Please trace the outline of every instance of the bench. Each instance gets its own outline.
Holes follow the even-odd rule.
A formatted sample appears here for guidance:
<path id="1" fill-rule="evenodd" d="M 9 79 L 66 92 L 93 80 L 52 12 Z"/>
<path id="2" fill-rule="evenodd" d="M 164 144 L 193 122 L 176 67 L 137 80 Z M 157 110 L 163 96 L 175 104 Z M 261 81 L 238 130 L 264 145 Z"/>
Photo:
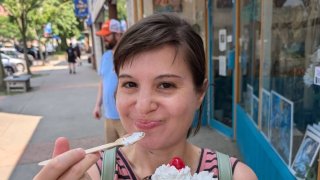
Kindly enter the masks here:
<path id="1" fill-rule="evenodd" d="M 30 81 L 31 75 L 21 75 L 17 76 L 9 76 L 4 79 L 4 80 L 6 83 L 7 92 L 9 93 L 12 92 L 27 92 L 30 87 Z"/>

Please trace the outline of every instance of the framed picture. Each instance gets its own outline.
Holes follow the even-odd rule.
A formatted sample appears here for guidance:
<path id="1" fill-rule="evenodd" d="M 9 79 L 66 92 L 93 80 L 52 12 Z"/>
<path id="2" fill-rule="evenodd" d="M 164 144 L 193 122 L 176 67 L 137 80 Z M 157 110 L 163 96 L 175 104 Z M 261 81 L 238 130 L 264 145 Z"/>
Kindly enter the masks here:
<path id="1" fill-rule="evenodd" d="M 270 104 L 271 106 L 270 92 L 264 89 L 262 89 L 262 110 L 260 114 L 261 118 L 261 130 L 264 132 L 265 136 L 269 138 L 269 132 L 270 114 Z"/>
<path id="2" fill-rule="evenodd" d="M 314 162 L 315 159 L 319 150 L 320 144 L 320 138 L 309 131 L 306 131 L 302 142 L 299 148 L 296 156 L 292 164 L 291 169 L 293 170 L 296 177 L 305 178 L 307 177 L 308 171 Z"/>
<path id="3" fill-rule="evenodd" d="M 255 125 L 258 125 L 258 115 L 259 105 L 259 101 L 258 96 L 257 98 L 254 94 L 252 97 L 252 117 L 253 121 L 257 124 Z"/>
<path id="4" fill-rule="evenodd" d="M 252 105 L 253 87 L 251 85 L 247 84 L 247 89 L 246 94 L 247 92 L 246 96 L 247 96 L 245 101 L 246 103 L 246 110 L 249 116 L 252 117 Z"/>
<path id="5" fill-rule="evenodd" d="M 269 127 L 270 125 L 269 131 L 270 139 L 271 143 L 274 147 L 280 156 L 284 161 L 286 163 L 290 166 L 291 162 L 292 146 L 293 124 L 293 115 L 294 107 L 293 102 L 287 99 L 276 92 L 275 91 L 271 91 L 271 109 L 270 122 Z"/>
<path id="6" fill-rule="evenodd" d="M 153 0 L 154 10 L 154 12 L 182 12 L 182 5 L 181 0 Z"/>
<path id="7" fill-rule="evenodd" d="M 307 125 L 307 127 L 306 131 L 308 131 L 312 133 L 320 138 L 320 131 L 316 129 L 312 126 L 311 125 Z"/>
<path id="8" fill-rule="evenodd" d="M 317 131 L 316 135 L 320 136 L 320 125 L 318 124 L 313 124 L 313 126 L 311 126 L 317 130 Z"/>

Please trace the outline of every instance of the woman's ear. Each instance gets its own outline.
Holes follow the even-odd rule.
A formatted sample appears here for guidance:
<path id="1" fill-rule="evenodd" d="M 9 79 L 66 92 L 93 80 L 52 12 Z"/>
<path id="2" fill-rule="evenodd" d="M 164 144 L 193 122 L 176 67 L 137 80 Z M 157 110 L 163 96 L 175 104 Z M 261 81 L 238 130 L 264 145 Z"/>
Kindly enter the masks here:
<path id="1" fill-rule="evenodd" d="M 205 79 L 204 80 L 202 86 L 199 92 L 199 100 L 198 107 L 199 109 L 201 105 L 206 94 L 208 87 L 208 82 L 207 78 Z"/>

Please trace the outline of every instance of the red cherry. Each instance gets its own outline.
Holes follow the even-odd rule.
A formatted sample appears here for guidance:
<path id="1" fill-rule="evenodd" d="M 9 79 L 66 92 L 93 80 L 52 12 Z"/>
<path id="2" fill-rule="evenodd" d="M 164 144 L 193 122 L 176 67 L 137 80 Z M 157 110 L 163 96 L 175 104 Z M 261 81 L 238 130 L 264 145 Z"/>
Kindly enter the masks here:
<path id="1" fill-rule="evenodd" d="M 169 166 L 174 166 L 175 168 L 179 170 L 185 167 L 185 165 L 182 159 L 178 157 L 173 157 L 169 164 L 171 165 Z"/>

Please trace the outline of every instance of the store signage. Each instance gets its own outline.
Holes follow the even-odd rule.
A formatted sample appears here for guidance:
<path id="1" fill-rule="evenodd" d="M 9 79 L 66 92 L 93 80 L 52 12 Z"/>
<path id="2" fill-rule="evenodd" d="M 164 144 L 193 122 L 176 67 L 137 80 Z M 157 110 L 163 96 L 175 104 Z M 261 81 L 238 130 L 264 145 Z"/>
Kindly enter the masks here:
<path id="1" fill-rule="evenodd" d="M 91 15 L 91 13 L 89 13 L 87 18 L 86 21 L 87 26 L 91 26 L 93 23 Z"/>
<path id="2" fill-rule="evenodd" d="M 316 66 L 318 67 L 315 67 L 314 79 L 314 83 L 315 85 L 319 85 L 320 87 L 320 66 Z"/>
<path id="3" fill-rule="evenodd" d="M 88 1 L 86 0 L 74 0 L 75 9 L 75 13 L 76 17 L 81 18 L 85 18 L 87 17 L 89 12 L 88 7 Z"/>
<path id="4" fill-rule="evenodd" d="M 219 50 L 223 52 L 224 51 L 226 50 L 227 42 L 227 33 L 226 29 L 220 29 L 219 32 Z"/>
<path id="5" fill-rule="evenodd" d="M 226 69 L 227 65 L 226 60 L 226 56 L 219 56 L 219 75 L 221 76 L 225 76 L 227 75 L 227 71 Z"/>
<path id="6" fill-rule="evenodd" d="M 44 27 L 44 37 L 50 37 L 52 34 L 52 28 L 51 23 L 47 23 Z"/>

